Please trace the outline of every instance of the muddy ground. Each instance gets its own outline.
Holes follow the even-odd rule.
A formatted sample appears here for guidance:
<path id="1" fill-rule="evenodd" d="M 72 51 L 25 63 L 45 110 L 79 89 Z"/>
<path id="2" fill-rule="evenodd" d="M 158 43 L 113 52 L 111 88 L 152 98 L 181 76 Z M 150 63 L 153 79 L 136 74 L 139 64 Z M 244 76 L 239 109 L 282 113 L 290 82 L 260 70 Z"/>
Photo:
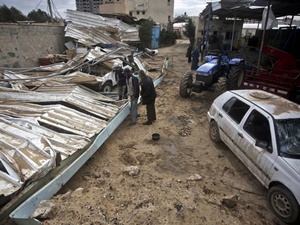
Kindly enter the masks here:
<path id="1" fill-rule="evenodd" d="M 179 85 L 182 74 L 190 68 L 185 55 L 188 42 L 179 40 L 175 46 L 160 49 L 159 55 L 163 56 L 168 55 L 172 63 L 172 70 L 157 89 L 158 97 L 156 102 L 157 120 L 153 125 L 147 126 L 141 125 L 146 119 L 144 106 L 138 106 L 141 115 L 136 126 L 128 127 L 129 116 L 98 151 L 62 189 L 51 201 L 55 206 L 50 219 L 43 221 L 44 225 L 69 224 L 150 224 L 162 224 L 166 225 L 183 224 L 205 224 L 209 225 L 222 224 L 280 224 L 268 207 L 265 195 L 265 190 L 224 144 L 215 145 L 210 139 L 208 133 L 208 124 L 206 114 L 213 100 L 213 92 L 209 91 L 198 94 L 193 93 L 190 98 L 184 99 L 179 96 Z M 230 208 L 221 203 L 223 198 L 232 195 L 238 196 L 237 206 Z M 140 173 L 135 176 L 130 176 L 123 172 L 127 166 L 138 166 Z M 161 137 L 160 141 L 152 141 L 151 137 L 152 133 L 159 133 Z M 195 180 L 188 179 L 198 174 L 202 177 Z"/>

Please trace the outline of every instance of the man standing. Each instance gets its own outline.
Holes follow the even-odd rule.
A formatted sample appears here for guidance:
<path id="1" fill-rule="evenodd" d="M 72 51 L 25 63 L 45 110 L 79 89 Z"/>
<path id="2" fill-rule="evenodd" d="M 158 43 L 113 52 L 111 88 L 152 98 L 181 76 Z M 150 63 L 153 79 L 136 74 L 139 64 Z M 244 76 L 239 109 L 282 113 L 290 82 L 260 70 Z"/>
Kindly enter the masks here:
<path id="1" fill-rule="evenodd" d="M 126 98 L 125 94 L 126 88 L 126 78 L 124 74 L 124 72 L 120 64 L 116 63 L 113 64 L 113 69 L 115 73 L 116 80 L 118 85 L 118 90 L 119 100 L 125 99 Z"/>
<path id="2" fill-rule="evenodd" d="M 147 76 L 144 70 L 140 70 L 139 73 L 141 80 L 141 90 L 142 104 L 145 105 L 146 105 L 147 115 L 147 121 L 142 124 L 144 125 L 151 125 L 154 120 L 155 122 L 156 118 L 155 105 L 156 93 L 152 78 L 149 76 Z"/>
<path id="3" fill-rule="evenodd" d="M 198 67 L 199 59 L 199 50 L 198 46 L 196 46 L 192 53 L 192 61 L 191 70 L 197 70 L 199 66 Z"/>
<path id="4" fill-rule="evenodd" d="M 127 95 L 129 96 L 131 105 L 131 121 L 129 125 L 130 126 L 132 126 L 136 124 L 138 111 L 138 105 L 137 105 L 139 94 L 139 84 L 138 79 L 134 76 L 132 75 L 131 70 L 129 66 L 126 66 L 124 69 L 124 74 L 126 78 L 126 83 Z"/>

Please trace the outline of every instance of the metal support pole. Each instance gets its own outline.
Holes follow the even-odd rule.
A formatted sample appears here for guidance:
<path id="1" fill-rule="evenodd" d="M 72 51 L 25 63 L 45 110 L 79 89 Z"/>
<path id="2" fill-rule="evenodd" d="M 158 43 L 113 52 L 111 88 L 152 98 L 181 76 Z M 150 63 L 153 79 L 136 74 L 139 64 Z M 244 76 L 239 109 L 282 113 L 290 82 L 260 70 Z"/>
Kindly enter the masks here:
<path id="1" fill-rule="evenodd" d="M 293 14 L 290 22 L 289 27 L 291 27 L 294 19 L 294 15 Z"/>
<path id="2" fill-rule="evenodd" d="M 232 36 L 231 40 L 230 51 L 232 51 L 233 44 L 235 31 L 236 21 L 236 14 L 235 12 L 235 16 L 233 25 Z"/>
<path id="3" fill-rule="evenodd" d="M 266 19 L 264 24 L 264 28 L 262 37 L 260 49 L 257 68 L 257 74 L 258 72 L 260 67 L 260 63 L 262 54 L 263 47 L 265 42 L 265 37 L 266 29 L 268 21 L 269 14 L 270 10 L 270 1 L 268 1 L 268 5 Z"/>
<path id="4" fill-rule="evenodd" d="M 209 7 L 209 13 L 207 19 L 207 25 L 205 39 L 205 47 L 206 45 L 205 49 L 205 53 L 207 52 L 209 40 L 209 35 L 210 21 L 212 8 L 211 3 L 208 3 Z"/>
<path id="5" fill-rule="evenodd" d="M 53 23 L 53 17 L 52 6 L 50 0 L 48 0 L 49 12 L 50 10 L 51 23 Z"/>

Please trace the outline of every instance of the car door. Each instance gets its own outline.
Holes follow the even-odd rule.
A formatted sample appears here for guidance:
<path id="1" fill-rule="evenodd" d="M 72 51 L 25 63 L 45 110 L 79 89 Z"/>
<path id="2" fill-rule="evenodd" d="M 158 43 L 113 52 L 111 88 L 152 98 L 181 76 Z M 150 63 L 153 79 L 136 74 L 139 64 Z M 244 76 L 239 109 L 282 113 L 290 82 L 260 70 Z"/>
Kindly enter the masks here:
<path id="1" fill-rule="evenodd" d="M 247 113 L 246 117 L 239 126 L 237 134 L 235 136 L 235 141 L 239 150 L 239 154 L 241 159 L 244 163 L 250 170 L 263 184 L 267 184 L 271 177 L 270 170 L 272 168 L 277 156 L 276 144 L 276 140 L 274 129 L 273 118 L 262 110 L 258 109 L 252 109 Z"/>
<path id="2" fill-rule="evenodd" d="M 236 97 L 232 97 L 225 103 L 219 111 L 218 116 L 218 124 L 219 128 L 220 136 L 224 143 L 236 154 L 237 154 L 238 149 L 236 145 L 235 140 L 234 138 L 237 133 L 238 128 L 244 116 L 247 112 L 249 110 L 250 106 L 242 101 Z"/>

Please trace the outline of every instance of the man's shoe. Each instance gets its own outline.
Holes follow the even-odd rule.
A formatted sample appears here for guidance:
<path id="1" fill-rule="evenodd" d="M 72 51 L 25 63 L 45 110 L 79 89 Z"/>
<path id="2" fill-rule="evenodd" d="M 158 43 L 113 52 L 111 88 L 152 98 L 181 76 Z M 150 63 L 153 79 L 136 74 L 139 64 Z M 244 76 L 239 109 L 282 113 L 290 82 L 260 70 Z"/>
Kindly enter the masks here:
<path id="1" fill-rule="evenodd" d="M 135 122 L 131 122 L 127 125 L 129 126 L 133 126 L 137 124 Z"/>
<path id="2" fill-rule="evenodd" d="M 147 121 L 142 124 L 144 125 L 151 125 L 153 123 L 149 121 Z"/>

